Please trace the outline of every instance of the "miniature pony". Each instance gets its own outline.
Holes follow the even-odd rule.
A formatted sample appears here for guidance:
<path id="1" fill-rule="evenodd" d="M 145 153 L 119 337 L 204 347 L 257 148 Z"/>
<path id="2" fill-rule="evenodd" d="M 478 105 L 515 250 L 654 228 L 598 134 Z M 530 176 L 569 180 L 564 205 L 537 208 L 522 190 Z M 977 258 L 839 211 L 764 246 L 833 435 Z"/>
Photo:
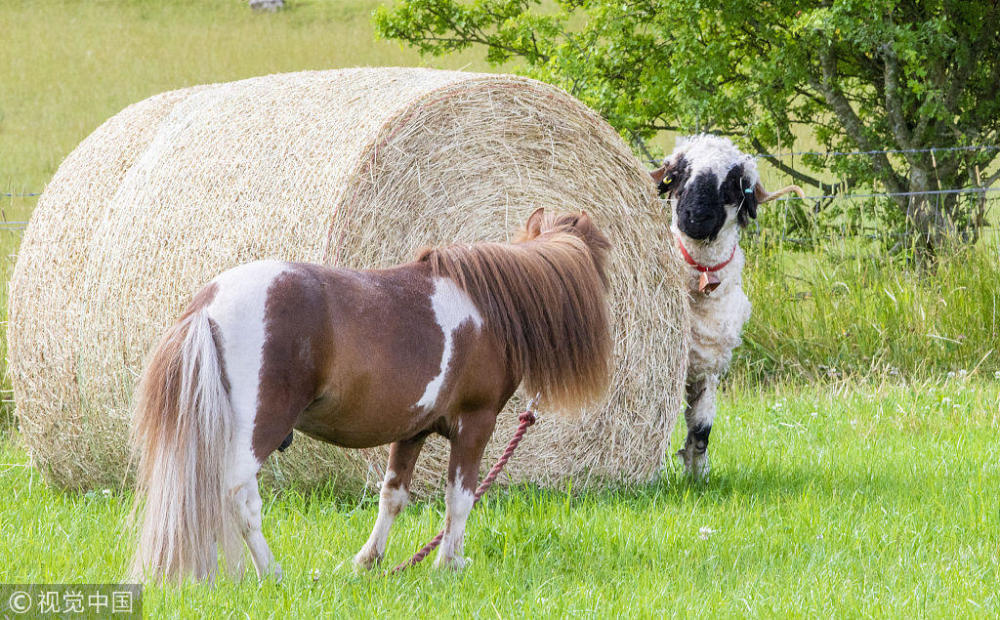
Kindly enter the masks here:
<path id="1" fill-rule="evenodd" d="M 587 214 L 548 216 L 538 208 L 515 243 L 485 243 L 424 250 L 414 262 L 386 269 L 360 271 L 278 261 L 253 262 L 223 272 L 202 289 L 152 352 L 137 391 L 132 442 L 139 457 L 137 507 L 141 520 L 133 571 L 141 578 L 173 581 L 213 579 L 220 547 L 231 570 L 239 571 L 245 541 L 259 577 L 281 578 L 281 571 L 262 533 L 257 473 L 267 456 L 290 443 L 292 430 L 350 449 L 392 444 L 376 524 L 354 562 L 369 568 L 383 557 L 390 525 L 407 502 L 413 467 L 426 437 L 434 432 L 450 440 L 444 538 L 435 565 L 456 568 L 463 566 L 462 545 L 483 452 L 501 410 L 520 384 L 555 409 L 568 411 L 600 397 L 608 381 L 610 350 L 605 263 L 610 244 Z"/>

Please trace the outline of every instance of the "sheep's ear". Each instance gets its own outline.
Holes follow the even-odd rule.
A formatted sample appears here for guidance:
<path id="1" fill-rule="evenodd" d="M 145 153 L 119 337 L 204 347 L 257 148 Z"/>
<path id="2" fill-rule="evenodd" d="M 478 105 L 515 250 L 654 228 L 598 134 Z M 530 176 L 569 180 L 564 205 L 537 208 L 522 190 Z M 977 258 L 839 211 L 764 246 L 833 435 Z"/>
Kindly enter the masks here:
<path id="1" fill-rule="evenodd" d="M 730 170 L 720 189 L 722 203 L 728 205 L 738 205 L 737 218 L 739 226 L 744 226 L 752 219 L 756 218 L 757 214 L 758 200 L 755 189 L 755 184 L 744 176 L 744 165 L 737 165 Z"/>
<path id="2" fill-rule="evenodd" d="M 737 215 L 737 220 L 740 226 L 746 226 L 750 219 L 755 219 L 757 215 L 758 201 L 755 191 L 745 179 L 741 185 L 742 199 Z"/>
<path id="3" fill-rule="evenodd" d="M 542 230 L 542 225 L 544 217 L 544 207 L 538 207 L 528 219 L 525 225 L 526 239 L 532 239 L 540 235 Z"/>
<path id="4" fill-rule="evenodd" d="M 663 165 L 659 168 L 650 172 L 650 176 L 657 185 L 657 191 L 659 195 L 675 192 L 681 187 L 686 180 L 689 167 L 687 162 L 683 155 L 678 155 L 664 161 Z"/>
<path id="5" fill-rule="evenodd" d="M 674 163 L 668 160 L 659 168 L 650 172 L 650 176 L 657 186 L 657 193 L 661 196 L 669 191 L 672 178 L 672 173 L 675 168 Z"/>

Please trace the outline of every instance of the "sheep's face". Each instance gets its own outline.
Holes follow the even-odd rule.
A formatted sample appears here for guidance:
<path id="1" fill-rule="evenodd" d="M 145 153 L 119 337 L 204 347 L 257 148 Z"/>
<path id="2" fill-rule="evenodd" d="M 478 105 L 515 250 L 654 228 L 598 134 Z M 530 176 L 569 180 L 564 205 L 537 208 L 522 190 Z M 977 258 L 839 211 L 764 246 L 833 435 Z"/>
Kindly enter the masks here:
<path id="1" fill-rule="evenodd" d="M 756 167 L 752 159 L 738 151 L 728 139 L 711 136 L 697 136 L 678 146 L 662 167 L 653 174 L 660 192 L 668 194 L 674 204 L 674 220 L 679 231 L 692 239 L 713 241 L 725 229 L 735 226 L 744 226 L 757 214 L 757 199 L 753 191 L 758 180 Z"/>

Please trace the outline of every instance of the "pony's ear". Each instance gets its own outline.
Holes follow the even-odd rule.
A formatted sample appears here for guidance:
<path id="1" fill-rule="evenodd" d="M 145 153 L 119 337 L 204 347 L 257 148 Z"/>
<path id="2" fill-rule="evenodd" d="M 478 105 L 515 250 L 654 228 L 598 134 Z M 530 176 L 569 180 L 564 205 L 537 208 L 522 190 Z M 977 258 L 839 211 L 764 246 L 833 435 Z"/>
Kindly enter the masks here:
<path id="1" fill-rule="evenodd" d="M 577 216 L 573 227 L 578 235 L 592 245 L 597 245 L 604 249 L 609 249 L 611 245 L 607 238 L 594 222 L 587 212 L 581 211 L 579 216 Z"/>
<path id="2" fill-rule="evenodd" d="M 594 229 L 594 225 L 592 220 L 586 211 L 581 211 L 575 222 L 574 227 L 585 234 Z"/>
<path id="3" fill-rule="evenodd" d="M 544 207 L 538 207 L 528 219 L 525 225 L 526 235 L 526 239 L 532 239 L 540 235 L 542 230 L 542 225 L 544 217 Z"/>

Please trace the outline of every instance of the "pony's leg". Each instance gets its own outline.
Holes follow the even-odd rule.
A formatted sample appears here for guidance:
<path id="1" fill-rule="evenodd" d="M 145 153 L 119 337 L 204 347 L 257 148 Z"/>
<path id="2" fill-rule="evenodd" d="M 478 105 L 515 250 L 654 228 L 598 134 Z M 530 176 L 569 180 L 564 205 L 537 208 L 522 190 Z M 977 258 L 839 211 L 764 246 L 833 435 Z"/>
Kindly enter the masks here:
<path id="1" fill-rule="evenodd" d="M 424 442 L 423 437 L 391 443 L 387 469 L 381 492 L 377 519 L 369 538 L 354 558 L 354 565 L 368 570 L 383 558 L 390 529 L 395 519 L 409 501 L 409 487 L 417 458 Z"/>
<path id="2" fill-rule="evenodd" d="M 462 416 L 458 425 L 458 431 L 452 435 L 449 468 L 449 477 L 446 489 L 446 510 L 444 535 L 434 564 L 435 568 L 462 569 L 467 562 L 462 555 L 465 527 L 468 516 L 475 502 L 475 491 L 477 486 L 479 467 L 485 447 L 494 429 L 497 414 L 493 412 L 484 412 L 471 416 Z"/>
<path id="3" fill-rule="evenodd" d="M 282 578 L 282 569 L 275 559 L 262 533 L 262 503 L 255 471 L 253 476 L 243 484 L 238 486 L 232 491 L 234 506 L 243 537 L 249 549 L 258 577 L 262 580 L 268 577 L 272 577 L 279 583 Z"/>
<path id="4" fill-rule="evenodd" d="M 241 425 L 236 442 L 239 447 L 234 450 L 230 467 L 229 490 L 232 506 L 243 540 L 249 550 L 259 579 L 272 578 L 279 582 L 282 578 L 282 570 L 270 549 L 262 532 L 262 504 L 257 477 L 262 464 L 286 439 L 292 431 L 292 425 L 299 412 L 306 406 L 308 397 L 300 394 L 289 399 L 281 409 L 263 408 L 253 413 L 246 411 L 243 416 L 245 422 Z M 262 420 L 271 431 L 260 438 L 255 438 L 252 434 Z M 265 376 L 259 387 L 259 393 L 274 393 L 275 389 Z M 308 393 L 302 388 L 300 393 Z M 276 416 L 272 411 L 280 411 Z"/>
<path id="5" fill-rule="evenodd" d="M 678 451 L 677 456 L 683 463 L 687 473 L 701 479 L 708 475 L 710 467 L 707 449 L 715 413 L 716 393 L 719 379 L 717 375 L 710 375 L 687 385 L 687 406 L 685 413 L 687 428 L 687 435 L 684 447 Z"/>

